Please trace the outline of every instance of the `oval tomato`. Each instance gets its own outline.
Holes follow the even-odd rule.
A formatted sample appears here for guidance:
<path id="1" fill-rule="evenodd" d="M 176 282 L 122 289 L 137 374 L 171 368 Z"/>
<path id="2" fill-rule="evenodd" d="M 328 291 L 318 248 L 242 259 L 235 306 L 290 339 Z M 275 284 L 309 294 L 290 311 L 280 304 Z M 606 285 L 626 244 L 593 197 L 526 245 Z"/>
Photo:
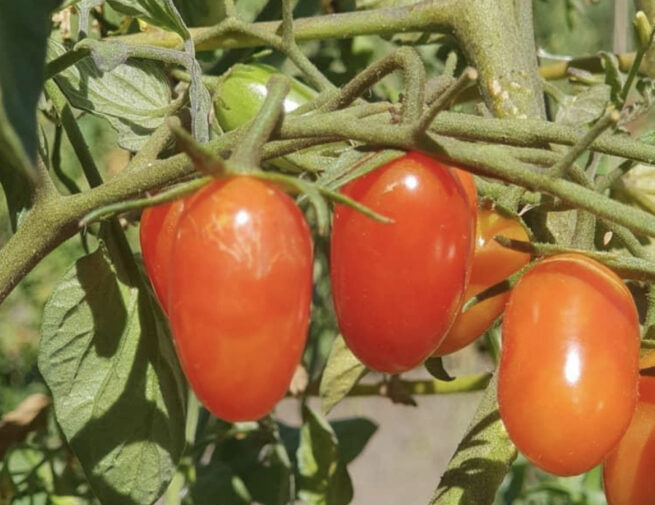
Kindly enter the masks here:
<path id="1" fill-rule="evenodd" d="M 391 219 L 393 223 L 378 222 L 346 206 L 337 205 L 335 209 L 331 243 L 331 276 L 334 301 L 339 327 L 348 346 L 363 363 L 375 370 L 391 373 L 398 373 L 415 367 L 428 357 L 441 342 L 459 310 L 469 273 L 473 247 L 473 230 L 474 222 L 465 192 L 451 169 L 432 158 L 421 153 L 411 152 L 344 186 L 341 192 Z"/>
<path id="2" fill-rule="evenodd" d="M 603 471 L 605 493 L 609 505 L 651 505 L 655 503 L 655 480 L 652 475 L 655 468 L 655 376 L 642 376 L 639 380 L 639 400 L 635 412 L 628 429 L 618 445 L 604 464 Z M 643 357 L 639 365 L 642 369 L 655 367 L 655 351 Z"/>
<path id="3" fill-rule="evenodd" d="M 492 210 L 482 209 L 478 212 L 475 249 L 470 280 L 463 299 L 466 300 L 507 278 L 527 264 L 531 255 L 503 247 L 493 239 L 497 234 L 513 239 L 525 241 L 529 240 L 527 233 L 520 221 L 506 217 Z M 442 356 L 456 351 L 468 345 L 485 332 L 502 313 L 509 296 L 509 291 L 489 298 L 476 304 L 468 310 L 459 314 L 453 326 L 442 343 L 435 352 L 433 356 Z"/>
<path id="4" fill-rule="evenodd" d="M 146 271 L 151 282 L 157 298 L 163 310 L 167 314 L 168 291 L 170 271 L 170 259 L 178 221 L 184 208 L 184 199 L 144 209 L 140 222 L 140 242 L 142 255 Z"/>
<path id="5" fill-rule="evenodd" d="M 171 257 L 169 308 L 171 325 L 180 362 L 190 384 L 201 401 L 216 416 L 229 421 L 253 420 L 265 416 L 285 394 L 304 346 L 308 326 L 312 287 L 312 244 L 309 230 L 302 214 L 291 198 L 274 186 L 251 177 L 243 176 L 217 180 L 195 195 L 187 204 L 179 221 Z"/>
<path id="6" fill-rule="evenodd" d="M 526 273 L 513 289 L 506 307 L 502 330 L 502 349 L 499 370 L 498 396 L 501 416 L 511 438 L 521 452 L 537 466 L 555 475 L 573 475 L 587 471 L 602 461 L 625 433 L 635 408 L 637 397 L 639 346 L 639 325 L 636 307 L 629 291 L 616 274 L 594 260 L 579 254 L 564 254 L 548 258 Z"/>

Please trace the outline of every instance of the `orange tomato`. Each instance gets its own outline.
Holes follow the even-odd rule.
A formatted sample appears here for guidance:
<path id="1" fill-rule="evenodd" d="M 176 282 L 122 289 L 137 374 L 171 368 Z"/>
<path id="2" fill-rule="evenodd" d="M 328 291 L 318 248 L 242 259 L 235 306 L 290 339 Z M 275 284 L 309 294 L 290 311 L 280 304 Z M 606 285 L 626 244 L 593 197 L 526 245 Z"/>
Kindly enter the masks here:
<path id="1" fill-rule="evenodd" d="M 413 368 L 425 360 L 441 342 L 461 307 L 464 292 L 470 271 L 474 236 L 474 221 L 464 189 L 452 170 L 429 156 L 415 152 L 411 152 L 349 183 L 341 189 L 343 193 L 376 211 L 393 219 L 393 223 L 380 223 L 349 207 L 337 205 L 335 209 L 331 242 L 331 272 L 332 288 L 338 323 L 346 343 L 357 357 L 370 368 L 389 373 L 397 373 Z"/>
<path id="2" fill-rule="evenodd" d="M 615 449 L 604 464 L 603 473 L 605 493 L 609 505 L 651 505 L 655 503 L 655 480 L 652 475 L 655 470 L 655 376 L 641 376 L 639 383 L 639 399 L 634 416 L 627 431 Z M 650 368 L 655 367 L 655 352 L 649 352 L 640 362 L 640 368 Z"/>
<path id="3" fill-rule="evenodd" d="M 229 421 L 255 420 L 267 414 L 286 392 L 304 346 L 309 322 L 313 268 L 311 236 L 303 215 L 290 197 L 273 185 L 247 176 L 218 179 L 189 200 L 179 221 L 171 255 L 170 286 L 168 303 L 171 325 L 179 358 L 187 379 L 200 400 L 216 416 Z"/>
<path id="4" fill-rule="evenodd" d="M 531 255 L 503 247 L 493 239 L 497 235 L 524 241 L 530 240 L 527 233 L 520 221 L 506 217 L 492 210 L 480 209 L 478 213 L 475 249 L 470 280 L 464 298 L 466 300 L 507 278 L 527 264 Z M 465 312 L 461 312 L 444 340 L 433 355 L 442 356 L 456 351 L 468 345 L 485 332 L 502 313 L 510 293 L 504 292 L 478 303 Z"/>
<path id="5" fill-rule="evenodd" d="M 506 308 L 502 329 L 502 346 L 499 374 L 498 396 L 501 416 L 511 438 L 521 452 L 539 468 L 556 475 L 574 475 L 587 471 L 601 462 L 616 445 L 626 431 L 635 409 L 637 398 L 639 347 L 639 323 L 636 307 L 629 291 L 618 276 L 598 262 L 580 254 L 563 254 L 548 258 L 526 273 L 513 289 Z"/>

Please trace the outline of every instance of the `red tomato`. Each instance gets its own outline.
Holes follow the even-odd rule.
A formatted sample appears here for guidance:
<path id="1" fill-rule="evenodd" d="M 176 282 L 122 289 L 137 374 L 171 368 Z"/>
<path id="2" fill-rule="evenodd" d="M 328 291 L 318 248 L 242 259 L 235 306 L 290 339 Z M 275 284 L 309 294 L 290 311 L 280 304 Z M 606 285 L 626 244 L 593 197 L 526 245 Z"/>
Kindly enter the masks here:
<path id="1" fill-rule="evenodd" d="M 492 238 L 498 235 L 524 241 L 529 240 L 526 230 L 518 220 L 505 217 L 494 211 L 482 208 L 478 214 L 475 250 L 472 265 L 471 279 L 465 292 L 464 301 L 468 299 L 503 280 L 519 270 L 529 262 L 531 255 L 503 247 Z M 442 356 L 456 351 L 468 345 L 485 332 L 502 313 L 510 293 L 505 292 L 478 303 L 465 312 L 460 313 L 445 339 L 435 352 L 433 356 Z"/>
<path id="2" fill-rule="evenodd" d="M 636 307 L 629 291 L 616 274 L 594 260 L 579 254 L 561 254 L 547 259 L 526 273 L 513 289 L 505 311 L 498 391 L 500 413 L 511 438 L 521 452 L 537 466 L 555 475 L 574 475 L 587 471 L 601 462 L 616 445 L 627 428 L 635 408 L 637 397 L 639 347 L 639 325 Z"/>
<path id="3" fill-rule="evenodd" d="M 334 214 L 331 248 L 331 276 L 334 301 L 339 326 L 346 342 L 355 355 L 370 368 L 389 373 L 398 373 L 415 367 L 428 357 L 441 342 L 460 308 L 470 269 L 473 245 L 474 222 L 465 192 L 451 169 L 432 158 L 413 151 L 344 186 L 343 193 L 393 220 L 393 223 L 380 223 L 346 206 L 337 205 Z"/>
<path id="4" fill-rule="evenodd" d="M 156 295 L 165 313 L 168 313 L 167 306 L 170 269 L 170 259 L 178 221 L 184 209 L 184 199 L 145 209 L 142 214 L 140 225 L 140 240 L 142 255 L 147 274 L 153 286 Z"/>
<path id="5" fill-rule="evenodd" d="M 652 475 L 655 468 L 655 377 L 649 376 L 642 376 L 639 381 L 639 399 L 634 416 L 628 429 L 616 448 L 605 462 L 603 470 L 605 493 L 609 505 L 651 505 L 655 503 L 655 480 Z M 655 352 L 651 352 L 643 358 L 640 363 L 641 368 L 650 368 L 655 367 Z"/>
<path id="6" fill-rule="evenodd" d="M 274 186 L 251 177 L 241 176 L 216 181 L 196 195 L 188 202 L 179 222 L 172 253 L 171 284 L 169 299 L 170 319 L 179 358 L 188 380 L 200 400 L 214 415 L 229 421 L 253 420 L 265 416 L 285 394 L 303 349 L 307 332 L 312 291 L 312 244 L 309 230 L 302 214 L 291 198 Z"/>

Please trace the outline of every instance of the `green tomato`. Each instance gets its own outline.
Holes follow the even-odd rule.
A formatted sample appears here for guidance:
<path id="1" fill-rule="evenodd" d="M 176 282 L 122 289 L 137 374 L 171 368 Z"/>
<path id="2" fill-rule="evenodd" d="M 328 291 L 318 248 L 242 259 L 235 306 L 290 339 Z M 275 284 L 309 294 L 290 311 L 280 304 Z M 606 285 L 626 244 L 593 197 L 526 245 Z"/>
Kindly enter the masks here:
<path id="1" fill-rule="evenodd" d="M 257 63 L 258 64 L 237 64 L 228 71 L 221 80 L 217 88 L 214 103 L 214 108 L 217 120 L 223 130 L 228 131 L 235 129 L 254 118 L 264 101 L 267 93 L 266 84 L 272 75 L 281 74 L 277 69 L 271 66 Z M 316 97 L 318 92 L 294 79 L 290 79 L 291 83 L 290 91 L 285 100 L 284 105 L 285 112 L 289 112 Z"/>

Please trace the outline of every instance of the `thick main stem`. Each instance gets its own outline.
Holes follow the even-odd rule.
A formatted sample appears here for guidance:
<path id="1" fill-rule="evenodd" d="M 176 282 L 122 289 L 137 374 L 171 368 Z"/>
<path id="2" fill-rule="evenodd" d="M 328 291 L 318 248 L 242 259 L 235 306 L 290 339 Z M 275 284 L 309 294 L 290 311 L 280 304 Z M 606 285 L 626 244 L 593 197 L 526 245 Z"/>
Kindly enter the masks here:
<path id="1" fill-rule="evenodd" d="M 294 37 L 297 42 L 335 38 L 351 38 L 356 35 L 391 35 L 404 32 L 450 32 L 454 9 L 461 0 L 428 0 L 409 6 L 369 11 L 354 12 L 307 18 L 294 19 Z M 212 50 L 220 48 L 233 48 L 256 47 L 262 45 L 261 38 L 245 33 L 216 29 L 216 27 L 190 29 L 197 50 Z M 154 45 L 165 47 L 177 47 L 181 45 L 181 39 L 177 35 L 170 32 L 146 32 L 111 38 L 132 43 Z M 255 32 L 268 34 L 272 36 L 280 33 L 281 21 L 255 23 L 251 25 Z"/>
<path id="2" fill-rule="evenodd" d="M 518 24 L 513 0 L 474 0 L 460 3 L 457 15 L 453 20 L 455 35 L 461 43 L 472 65 L 478 70 L 483 98 L 496 117 L 509 117 L 536 118 L 544 117 L 544 110 L 541 86 L 538 76 L 533 41 L 526 45 L 523 34 Z"/>

